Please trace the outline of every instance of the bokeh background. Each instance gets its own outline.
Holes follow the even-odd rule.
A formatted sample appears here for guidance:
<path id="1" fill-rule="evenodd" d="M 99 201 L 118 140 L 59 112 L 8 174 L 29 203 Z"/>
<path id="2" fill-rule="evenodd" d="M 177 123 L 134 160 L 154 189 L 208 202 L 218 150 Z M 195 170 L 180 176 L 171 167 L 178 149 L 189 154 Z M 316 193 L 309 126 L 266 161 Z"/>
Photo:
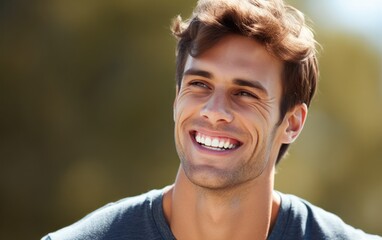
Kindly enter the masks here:
<path id="1" fill-rule="evenodd" d="M 170 20 L 178 13 L 187 18 L 195 4 L 194 0 L 163 0 L 159 1 L 137 0 L 1 0 L 0 6 L 0 239 L 38 239 L 47 233 L 72 223 L 91 211 L 109 202 L 173 183 L 178 165 L 173 140 L 172 102 L 174 97 L 174 52 L 175 42 L 169 31 Z M 318 95 L 312 106 L 304 132 L 279 167 L 275 187 L 281 191 L 297 194 L 320 206 L 341 216 L 346 222 L 370 232 L 382 235 L 382 126 L 382 35 L 381 0 L 289 0 L 293 5 L 303 10 L 313 22 L 317 38 L 324 48 L 320 53 L 321 78 Z"/>

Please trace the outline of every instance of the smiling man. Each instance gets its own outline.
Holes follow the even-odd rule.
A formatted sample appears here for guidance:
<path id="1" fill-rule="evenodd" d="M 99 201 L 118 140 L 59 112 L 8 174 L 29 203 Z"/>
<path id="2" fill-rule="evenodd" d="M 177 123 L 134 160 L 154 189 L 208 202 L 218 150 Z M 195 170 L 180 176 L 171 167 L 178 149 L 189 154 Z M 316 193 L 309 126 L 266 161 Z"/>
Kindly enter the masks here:
<path id="1" fill-rule="evenodd" d="M 174 21 L 173 32 L 178 39 L 177 56 L 177 88 L 174 103 L 175 144 L 181 162 L 174 184 L 160 190 L 154 190 L 142 195 L 125 199 L 99 209 L 73 225 L 48 235 L 45 239 L 170 239 L 188 240 L 261 239 L 382 239 L 377 236 L 369 235 L 346 224 L 339 218 L 297 197 L 274 191 L 274 178 L 276 165 L 282 158 L 288 147 L 298 136 L 304 125 L 310 103 L 315 91 L 318 74 L 316 54 L 316 43 L 300 12 L 278 0 L 200 0 L 190 19 L 184 22 L 179 18 Z"/>

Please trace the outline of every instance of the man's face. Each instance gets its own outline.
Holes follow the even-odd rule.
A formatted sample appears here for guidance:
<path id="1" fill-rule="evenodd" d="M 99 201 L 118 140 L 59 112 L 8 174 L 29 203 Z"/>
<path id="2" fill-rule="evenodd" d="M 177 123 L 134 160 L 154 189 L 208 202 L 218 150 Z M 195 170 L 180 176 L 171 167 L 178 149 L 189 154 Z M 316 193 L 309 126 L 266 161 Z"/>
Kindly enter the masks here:
<path id="1" fill-rule="evenodd" d="M 175 138 L 176 146 L 183 170 L 191 182 L 200 186 L 217 189 L 230 187 L 253 180 L 262 174 L 268 164 L 273 164 L 282 143 L 282 135 L 283 129 L 277 124 L 279 120 L 279 106 L 282 88 L 281 81 L 282 63 L 268 54 L 264 47 L 255 41 L 245 37 L 234 35 L 225 37 L 211 48 L 196 58 L 189 56 L 186 62 L 181 86 L 178 90 L 174 104 Z"/>

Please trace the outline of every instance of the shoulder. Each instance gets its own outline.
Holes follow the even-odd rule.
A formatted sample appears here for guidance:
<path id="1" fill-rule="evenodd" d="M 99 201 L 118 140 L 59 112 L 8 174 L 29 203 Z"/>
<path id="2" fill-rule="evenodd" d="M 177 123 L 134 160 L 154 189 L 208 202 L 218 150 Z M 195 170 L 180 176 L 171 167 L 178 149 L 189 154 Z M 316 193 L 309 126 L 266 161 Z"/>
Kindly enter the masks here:
<path id="1" fill-rule="evenodd" d="M 47 235 L 44 239 L 63 239 L 67 240 L 78 239 L 90 240 L 113 239 L 121 239 L 121 235 L 130 239 L 139 233 L 138 228 L 148 232 L 156 231 L 154 216 L 153 218 L 152 207 L 154 201 L 161 201 L 162 194 L 162 190 L 154 190 L 141 195 L 123 199 L 117 202 L 108 204 L 101 208 L 94 211 L 75 223 L 69 226 Z"/>
<path id="2" fill-rule="evenodd" d="M 271 237 L 277 236 L 277 238 L 269 238 L 272 239 L 355 239 L 359 240 L 366 239 L 382 239 L 380 237 L 367 234 L 362 231 L 347 224 L 337 216 L 318 207 L 301 198 L 291 195 L 279 193 L 282 200 L 279 215 L 271 235 Z"/>

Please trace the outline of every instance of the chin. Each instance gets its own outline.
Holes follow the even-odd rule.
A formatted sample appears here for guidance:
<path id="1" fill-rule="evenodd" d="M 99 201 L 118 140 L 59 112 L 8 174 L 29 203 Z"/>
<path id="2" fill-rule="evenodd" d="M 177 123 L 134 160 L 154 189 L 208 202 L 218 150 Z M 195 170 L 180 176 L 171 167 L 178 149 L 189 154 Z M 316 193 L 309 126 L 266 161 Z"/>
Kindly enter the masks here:
<path id="1" fill-rule="evenodd" d="M 218 190 L 227 189 L 239 184 L 241 179 L 238 176 L 238 174 L 233 174 L 232 171 L 224 170 L 209 166 L 195 166 L 191 164 L 187 163 L 182 163 L 183 170 L 186 176 L 191 183 L 199 187 L 212 190 Z"/>

